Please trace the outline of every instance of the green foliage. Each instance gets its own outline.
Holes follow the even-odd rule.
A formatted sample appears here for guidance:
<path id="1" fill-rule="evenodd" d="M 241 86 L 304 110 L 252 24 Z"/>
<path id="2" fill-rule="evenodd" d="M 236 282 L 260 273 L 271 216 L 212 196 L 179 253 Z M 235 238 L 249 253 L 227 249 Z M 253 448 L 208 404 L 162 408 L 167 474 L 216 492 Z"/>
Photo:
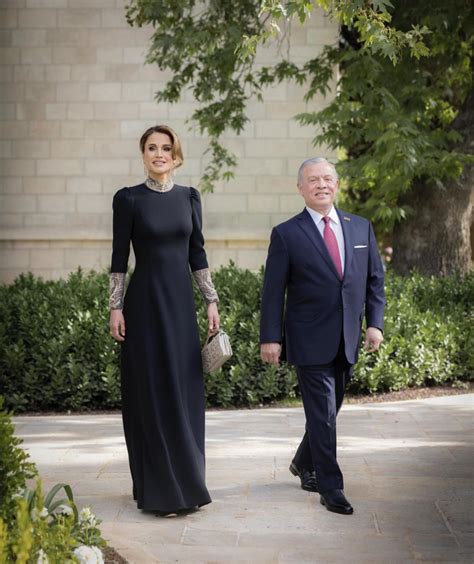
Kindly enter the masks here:
<path id="1" fill-rule="evenodd" d="M 385 340 L 379 352 L 375 355 L 362 352 L 349 391 L 362 392 L 373 392 L 387 390 L 399 390 L 409 386 L 437 385 L 448 382 L 456 382 L 474 379 L 474 314 L 471 306 L 474 301 L 474 271 L 463 278 L 457 274 L 447 278 L 425 277 L 415 274 L 408 278 L 389 275 L 387 281 L 387 299 Z"/>
<path id="2" fill-rule="evenodd" d="M 294 372 L 287 364 L 279 370 L 261 362 L 259 348 L 260 300 L 263 270 L 256 273 L 236 267 L 231 261 L 229 266 L 221 268 L 213 273 L 213 280 L 219 294 L 221 324 L 228 334 L 233 348 L 233 357 L 218 371 L 212 374 L 206 374 L 205 382 L 207 403 L 211 406 L 240 406 L 265 404 L 296 395 L 297 382 Z M 202 338 L 204 340 L 207 329 L 207 319 L 206 308 L 198 291 L 195 287 L 195 299 L 197 306 Z"/>
<path id="3" fill-rule="evenodd" d="M 65 484 L 58 484 L 44 497 L 40 479 L 36 477 L 36 484 L 33 489 L 27 488 L 27 480 L 37 476 L 36 466 L 28 461 L 29 455 L 19 447 L 23 441 L 15 436 L 10 414 L 3 409 L 4 398 L 0 395 L 0 483 L 0 563 L 7 562 L 29 563 L 46 562 L 45 556 L 52 563 L 71 563 L 76 561 L 72 551 L 81 546 L 104 547 L 105 543 L 98 527 L 100 523 L 91 512 L 89 508 L 85 508 L 79 513 L 75 504 L 71 488 Z M 65 491 L 67 498 L 58 498 L 61 489 Z"/>
<path id="4" fill-rule="evenodd" d="M 201 132 L 209 134 L 210 142 L 209 150 L 212 159 L 205 171 L 201 187 L 210 191 L 224 168 L 223 178 L 231 178 L 235 159 L 219 142 L 220 137 L 227 129 L 240 133 L 248 120 L 245 111 L 245 104 L 252 96 L 261 99 L 263 88 L 270 83 L 286 78 L 311 78 L 311 68 L 318 79 L 323 75 L 327 84 L 333 75 L 333 68 L 328 69 L 315 58 L 307 67 L 300 70 L 289 61 L 282 61 L 288 67 L 284 73 L 278 63 L 274 69 L 255 70 L 254 65 L 257 47 L 272 41 L 278 41 L 294 17 L 303 24 L 314 9 L 314 4 L 324 9 L 337 21 L 345 25 L 356 22 L 363 52 L 381 55 L 396 62 L 404 48 L 417 57 L 427 53 L 422 40 L 427 29 L 416 27 L 403 31 L 391 27 L 390 2 L 383 0 L 373 2 L 345 0 L 334 3 L 327 0 L 319 0 L 315 3 L 302 0 L 283 2 L 274 1 L 237 0 L 230 2 L 210 2 L 191 0 L 130 0 L 127 9 L 127 19 L 130 25 L 141 26 L 152 23 L 154 31 L 146 61 L 173 72 L 173 77 L 156 96 L 158 101 L 178 102 L 184 90 L 191 88 L 195 99 L 203 105 L 191 116 Z"/>
<path id="5" fill-rule="evenodd" d="M 349 389 L 352 393 L 361 393 L 399 390 L 407 387 L 426 386 L 470 380 L 474 377 L 474 314 L 471 307 L 474 302 L 474 272 L 464 277 L 456 275 L 447 278 L 425 277 L 417 274 L 404 278 L 388 273 L 386 286 L 387 298 L 385 341 L 378 354 L 369 354 L 362 350 Z M 220 406 L 264 404 L 286 397 L 294 397 L 298 393 L 296 375 L 285 362 L 279 370 L 259 360 L 259 324 L 260 296 L 263 270 L 256 274 L 236 267 L 232 264 L 213 275 L 221 300 L 221 317 L 234 349 L 234 357 L 217 373 L 205 376 L 208 404 Z M 202 335 L 206 332 L 205 309 L 196 291 Z"/>
<path id="6" fill-rule="evenodd" d="M 0 332 L 3 336 L 0 351 L 0 387 L 4 390 L 8 405 L 17 412 L 55 409 L 66 410 L 111 408 L 120 406 L 119 348 L 111 337 L 108 328 L 108 275 L 92 273 L 85 275 L 79 271 L 71 275 L 67 281 L 43 281 L 30 275 L 21 275 L 12 285 L 0 287 L 0 318 L 5 321 L 0 326 Z M 280 372 L 260 362 L 258 347 L 259 309 L 261 275 L 241 270 L 232 265 L 215 272 L 214 277 L 222 299 L 221 315 L 232 340 L 235 356 L 223 369 L 226 379 L 224 383 L 221 372 L 206 377 L 207 405 L 256 405 L 295 395 L 296 380 L 292 370 L 286 367 Z M 204 341 L 207 317 L 201 296 L 196 295 Z"/>
<path id="7" fill-rule="evenodd" d="M 185 91 L 191 90 L 200 106 L 192 116 L 200 131 L 209 134 L 211 161 L 203 176 L 202 187 L 209 191 L 220 177 L 230 178 L 236 159 L 219 141 L 224 132 L 240 134 L 247 122 L 246 105 L 250 99 L 262 99 L 265 88 L 284 80 L 293 80 L 308 88 L 304 100 L 310 103 L 316 94 L 327 94 L 332 87 L 335 98 L 320 112 L 307 111 L 295 117 L 315 130 L 314 144 L 337 149 L 344 158 L 337 167 L 344 180 L 344 208 L 374 220 L 378 230 L 388 233 L 413 210 L 403 198 L 419 179 L 434 189 L 459 178 L 464 168 L 474 161 L 466 151 L 456 123 L 472 90 L 472 63 L 473 30 L 472 3 L 468 0 L 432 0 L 428 6 L 425 0 L 319 0 L 312 2 L 305 0 L 235 0 L 231 2 L 208 2 L 196 0 L 130 0 L 127 15 L 130 25 L 153 24 L 154 29 L 147 61 L 172 72 L 173 77 L 157 95 L 158 100 L 178 102 Z M 291 42 L 291 27 L 304 23 L 316 8 L 322 8 L 341 28 L 341 41 L 325 48 L 300 66 L 284 55 L 289 49 L 281 49 L 273 65 L 261 68 L 256 62 L 258 47 L 274 42 Z"/>
<path id="8" fill-rule="evenodd" d="M 30 275 L 19 277 L 12 285 L 0 287 L 0 301 L 2 345 L 0 349 L 0 387 L 6 391 L 5 397 L 8 407 L 18 412 L 29 410 L 102 409 L 120 406 L 118 347 L 109 336 L 107 303 L 108 287 L 107 275 L 91 273 L 86 276 L 78 271 L 66 281 L 41 281 Z M 387 304 L 385 341 L 380 352 L 374 356 L 362 352 L 351 386 L 352 393 L 395 390 L 408 386 L 416 386 L 472 379 L 474 371 L 473 315 L 470 308 L 474 300 L 474 272 L 464 277 L 456 275 L 441 279 L 414 275 L 406 279 L 391 274 L 387 278 Z M 232 263 L 213 272 L 213 278 L 221 300 L 220 309 L 222 324 L 230 336 L 235 355 L 217 373 L 205 375 L 207 406 L 249 406 L 269 403 L 297 395 L 297 382 L 293 369 L 285 364 L 278 370 L 260 361 L 259 342 L 260 295 L 263 273 L 240 269 Z M 196 288 L 195 295 L 202 340 L 205 340 L 207 321 L 206 308 Z"/>
<path id="9" fill-rule="evenodd" d="M 127 8 L 127 19 L 131 25 L 141 26 L 152 23 L 155 27 L 147 62 L 158 64 L 159 68 L 172 70 L 174 76 L 156 96 L 157 100 L 175 102 L 179 100 L 183 89 L 196 81 L 193 93 L 196 99 L 206 104 L 195 112 L 194 117 L 201 132 L 208 132 L 211 142 L 209 148 L 212 161 L 205 171 L 202 188 L 210 188 L 220 175 L 220 169 L 225 168 L 224 178 L 232 175 L 231 169 L 235 164 L 235 157 L 217 141 L 228 126 L 239 133 L 247 120 L 243 110 L 247 96 L 245 88 L 253 85 L 250 61 L 236 59 L 236 52 L 243 37 L 255 36 L 262 27 L 253 2 L 246 0 L 238 2 L 202 2 L 193 0 L 167 1 L 131 0 Z"/>
<path id="10" fill-rule="evenodd" d="M 20 275 L 13 285 L 0 287 L 0 337 L 2 345 L 0 349 L 0 385 L 9 406 L 17 411 L 27 410 L 45 410 L 59 406 L 64 410 L 94 407 L 117 407 L 120 403 L 118 350 L 109 334 L 107 309 L 108 274 L 83 274 L 80 270 L 70 275 L 67 281 L 43 281 L 30 275 Z"/>
<path id="11" fill-rule="evenodd" d="M 14 495 L 23 490 L 26 485 L 26 481 L 36 475 L 36 470 L 33 464 L 29 462 L 27 453 L 22 450 L 19 445 L 22 443 L 21 439 L 14 436 L 14 427 L 11 419 L 11 415 L 4 408 L 4 398 L 0 395 L 0 508 L 0 518 L 7 522 L 13 517 L 15 510 L 15 506 Z"/>
<path id="12" fill-rule="evenodd" d="M 464 166 L 474 161 L 461 147 L 463 141 L 454 124 L 472 87 L 471 75 L 472 37 L 472 4 L 466 0 L 457 0 L 448 4 L 439 0 L 430 3 L 430 10 L 423 1 L 397 0 L 391 10 L 393 25 L 402 30 L 414 25 L 430 31 L 423 38 L 426 48 L 421 57 L 413 57 L 410 45 L 400 49 L 396 66 L 381 52 L 365 52 L 361 47 L 361 37 L 356 25 L 343 33 L 344 44 L 343 48 L 328 48 L 321 64 L 339 65 L 341 76 L 334 100 L 323 111 L 300 114 L 297 118 L 301 123 L 313 126 L 322 132 L 313 139 L 316 144 L 325 144 L 334 149 L 342 149 L 347 157 L 338 163 L 338 170 L 345 180 L 347 188 L 341 206 L 371 219 L 380 227 L 388 232 L 412 210 L 406 205 L 400 203 L 402 196 L 411 189 L 416 179 L 423 179 L 434 188 L 459 177 Z M 314 94 L 309 91 L 307 100 Z"/>
<path id="13" fill-rule="evenodd" d="M 71 488 L 66 484 L 58 484 L 44 497 L 41 482 L 37 477 L 34 489 L 27 488 L 26 481 L 38 475 L 35 465 L 28 461 L 28 454 L 19 447 L 23 441 L 14 436 L 14 429 L 10 414 L 3 409 L 4 398 L 0 396 L 0 562 L 8 562 L 34 563 L 47 561 L 44 557 L 50 562 L 76 562 L 72 551 L 81 546 L 104 547 L 105 543 L 98 527 L 100 523 L 87 507 L 78 513 Z M 67 497 L 57 499 L 62 489 Z"/>
<path id="14" fill-rule="evenodd" d="M 106 545 L 98 528 L 100 521 L 93 515 L 88 507 L 84 508 L 78 513 L 73 497 L 71 489 L 63 484 L 58 484 L 44 500 L 40 479 L 38 479 L 34 490 L 25 490 L 24 496 L 15 498 L 15 513 L 10 521 L 4 521 L 0 519 L 0 554 L 5 554 L 5 559 L 0 562 L 21 562 L 34 564 L 38 562 L 65 563 L 77 562 L 75 551 L 82 550 L 86 547 L 95 547 L 94 550 L 99 550 Z M 54 500 L 54 498 L 61 486 L 67 490 L 68 500 Z"/>

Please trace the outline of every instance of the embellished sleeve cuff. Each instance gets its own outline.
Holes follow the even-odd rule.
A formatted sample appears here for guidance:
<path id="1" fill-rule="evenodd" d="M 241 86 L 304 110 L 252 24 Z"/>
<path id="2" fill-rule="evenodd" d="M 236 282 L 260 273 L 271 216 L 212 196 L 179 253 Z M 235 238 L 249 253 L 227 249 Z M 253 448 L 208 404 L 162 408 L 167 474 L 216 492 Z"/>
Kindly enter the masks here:
<path id="1" fill-rule="evenodd" d="M 117 273 L 111 272 L 109 280 L 109 309 L 123 309 L 123 301 L 124 297 L 125 283 L 126 273 Z"/>
<path id="2" fill-rule="evenodd" d="M 193 272 L 194 278 L 198 286 L 202 296 L 204 300 L 207 305 L 211 303 L 219 303 L 218 295 L 212 281 L 210 270 L 209 268 L 204 268 Z"/>

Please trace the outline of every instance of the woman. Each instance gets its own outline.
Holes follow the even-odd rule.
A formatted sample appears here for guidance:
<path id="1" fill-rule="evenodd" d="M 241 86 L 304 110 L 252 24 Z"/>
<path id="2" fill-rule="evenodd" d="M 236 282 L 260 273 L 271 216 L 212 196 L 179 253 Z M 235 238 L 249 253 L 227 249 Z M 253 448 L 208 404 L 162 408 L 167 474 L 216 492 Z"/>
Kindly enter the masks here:
<path id="1" fill-rule="evenodd" d="M 218 298 L 210 276 L 201 229 L 202 218 L 199 191 L 173 183 L 173 171 L 184 162 L 179 138 L 171 128 L 159 125 L 148 129 L 140 139 L 140 147 L 148 177 L 141 185 L 119 190 L 113 199 L 113 243 L 110 297 L 110 328 L 112 336 L 121 343 L 121 375 L 123 423 L 133 483 L 133 495 L 140 509 L 166 514 L 198 507 L 211 502 L 205 483 L 204 428 L 204 390 L 199 337 L 190 269 L 207 304 L 210 334 L 219 330 Z M 136 265 L 124 299 L 124 285 L 131 240 L 136 258 Z"/>

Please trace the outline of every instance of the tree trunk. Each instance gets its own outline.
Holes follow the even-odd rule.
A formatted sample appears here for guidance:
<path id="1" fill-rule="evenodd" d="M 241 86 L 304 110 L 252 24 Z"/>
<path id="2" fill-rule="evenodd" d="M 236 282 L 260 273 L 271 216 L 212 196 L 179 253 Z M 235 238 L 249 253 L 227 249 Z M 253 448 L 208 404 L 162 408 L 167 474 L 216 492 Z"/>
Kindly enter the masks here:
<path id="1" fill-rule="evenodd" d="M 393 267 L 399 274 L 406 275 L 413 269 L 425 275 L 445 276 L 457 271 L 466 274 L 472 267 L 472 246 L 471 248 L 474 192 L 474 167 L 468 165 L 458 180 L 436 188 L 418 182 L 404 197 L 400 203 L 410 206 L 414 211 L 413 215 L 396 225 L 393 235 Z M 463 108 L 453 125 L 464 137 L 462 150 L 468 153 L 474 154 L 474 138 L 473 134 L 474 114 L 474 97 L 472 91 L 464 103 Z"/>
<path id="2" fill-rule="evenodd" d="M 434 188 L 423 185 L 415 186 L 408 194 L 404 203 L 410 205 L 416 213 L 397 225 L 393 234 L 393 268 L 400 274 L 407 275 L 413 268 L 422 274 L 440 276 L 448 275 L 456 271 L 465 273 L 472 267 L 471 237 L 472 206 L 473 167 L 469 168 L 458 183 L 453 183 L 443 188 Z"/>

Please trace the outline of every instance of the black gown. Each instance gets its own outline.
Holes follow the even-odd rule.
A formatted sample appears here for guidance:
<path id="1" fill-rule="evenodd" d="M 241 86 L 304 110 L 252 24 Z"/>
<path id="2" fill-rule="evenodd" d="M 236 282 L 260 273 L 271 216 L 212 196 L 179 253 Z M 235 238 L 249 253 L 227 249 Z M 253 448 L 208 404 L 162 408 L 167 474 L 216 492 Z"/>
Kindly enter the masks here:
<path id="1" fill-rule="evenodd" d="M 202 218 L 199 192 L 193 188 L 176 185 L 168 192 L 157 192 L 142 184 L 134 187 L 121 189 L 114 195 L 112 272 L 126 272 L 131 240 L 136 258 L 136 266 L 125 295 L 123 311 L 127 336 L 121 346 L 121 376 L 123 424 L 133 483 L 133 494 L 139 509 L 169 512 L 204 505 L 211 501 L 205 482 L 204 426 L 205 404 L 200 344 L 190 272 L 208 267 L 201 228 Z"/>

